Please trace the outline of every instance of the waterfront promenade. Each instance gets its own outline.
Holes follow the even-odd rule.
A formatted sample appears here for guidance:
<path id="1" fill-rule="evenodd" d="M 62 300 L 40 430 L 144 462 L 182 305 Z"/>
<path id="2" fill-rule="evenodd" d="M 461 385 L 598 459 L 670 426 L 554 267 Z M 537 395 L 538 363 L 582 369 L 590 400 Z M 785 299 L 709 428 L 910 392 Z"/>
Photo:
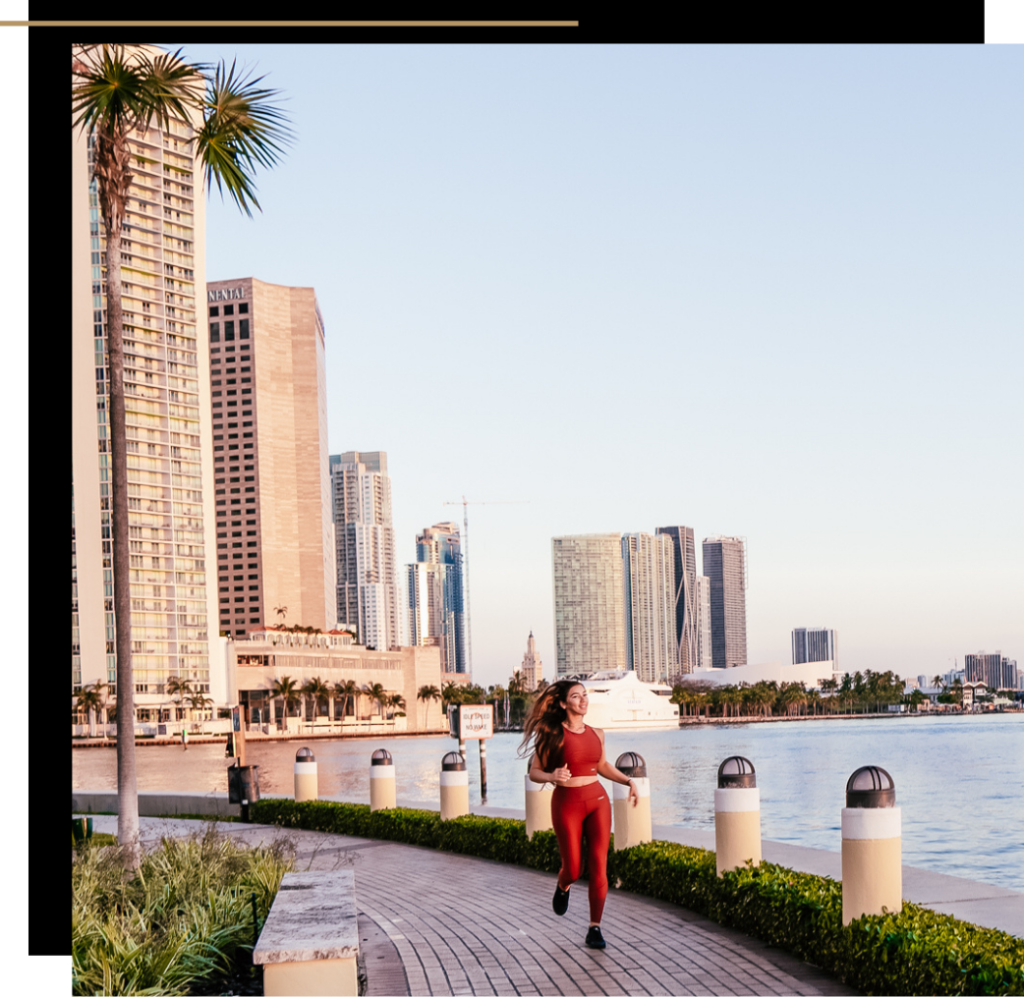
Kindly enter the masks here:
<path id="1" fill-rule="evenodd" d="M 218 830 L 252 846 L 285 837 L 295 843 L 298 870 L 354 869 L 361 957 L 369 995 L 564 995 L 742 995 L 840 995 L 857 993 L 830 975 L 764 943 L 675 905 L 622 891 L 610 891 L 602 925 L 609 946 L 601 952 L 582 945 L 588 922 L 586 882 L 575 885 L 568 913 L 560 919 L 551 910 L 554 876 L 534 870 L 397 843 L 251 824 L 218 823 Z M 162 836 L 185 836 L 208 827 L 198 820 L 144 817 L 140 821 L 144 843 L 156 846 Z M 94 816 L 95 832 L 116 833 L 116 816 Z"/>

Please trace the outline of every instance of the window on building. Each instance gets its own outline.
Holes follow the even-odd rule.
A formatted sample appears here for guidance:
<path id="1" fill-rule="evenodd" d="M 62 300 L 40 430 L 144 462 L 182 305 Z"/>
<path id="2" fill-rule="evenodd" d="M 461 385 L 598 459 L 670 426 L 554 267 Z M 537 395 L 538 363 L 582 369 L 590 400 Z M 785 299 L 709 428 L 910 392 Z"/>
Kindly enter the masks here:
<path id="1" fill-rule="evenodd" d="M 224 324 L 224 340 L 227 342 L 233 341 L 235 337 L 234 326 L 234 322 L 226 322 Z"/>
<path id="2" fill-rule="evenodd" d="M 234 314 L 234 305 L 224 305 L 224 314 L 225 316 Z"/>
<path id="3" fill-rule="evenodd" d="M 210 339 L 211 343 L 216 343 L 220 341 L 220 332 L 219 323 L 210 323 Z"/>
<path id="4" fill-rule="evenodd" d="M 248 319 L 241 319 L 239 322 L 239 339 L 249 339 L 249 323 Z"/>
<path id="5" fill-rule="evenodd" d="M 219 306 L 211 306 L 209 310 L 209 314 L 211 317 L 215 317 L 219 315 Z"/>
<path id="6" fill-rule="evenodd" d="M 249 309 L 248 303 L 240 303 L 238 307 L 239 314 L 247 314 Z"/>

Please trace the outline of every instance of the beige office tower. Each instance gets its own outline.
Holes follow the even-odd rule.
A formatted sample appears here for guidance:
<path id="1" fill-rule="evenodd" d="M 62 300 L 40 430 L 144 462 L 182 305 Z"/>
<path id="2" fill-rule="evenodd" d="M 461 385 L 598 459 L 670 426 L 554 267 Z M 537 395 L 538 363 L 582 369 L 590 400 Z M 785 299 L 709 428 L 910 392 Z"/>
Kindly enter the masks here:
<path id="1" fill-rule="evenodd" d="M 328 453 L 324 325 L 313 288 L 273 285 L 250 277 L 208 283 L 206 298 L 209 346 L 220 629 L 235 638 L 252 628 L 281 623 L 330 630 L 336 625 L 335 550 Z"/>
<path id="2" fill-rule="evenodd" d="M 170 719 L 169 678 L 189 678 L 194 688 L 221 704 L 227 697 L 222 663 L 210 660 L 221 652 L 216 628 L 217 592 L 208 571 L 215 563 L 207 328 L 205 320 L 205 204 L 190 145 L 192 125 L 172 120 L 165 130 L 152 125 L 129 136 L 133 172 L 121 244 L 122 263 L 133 662 L 138 720 Z M 72 140 L 72 687 L 116 680 L 111 535 L 108 370 L 106 351 L 105 238 L 95 186 L 91 177 L 92 143 L 75 130 Z"/>
<path id="3" fill-rule="evenodd" d="M 626 670 L 626 660 L 623 563 L 621 533 L 556 537 L 552 539 L 556 654 L 556 673 L 559 678 L 610 669 Z"/>
<path id="4" fill-rule="evenodd" d="M 387 469 L 387 453 L 351 451 L 330 457 L 330 466 L 336 548 L 336 605 L 339 624 L 356 626 L 360 643 L 369 648 L 387 650 L 399 646 L 398 605 L 391 503 L 391 484 Z"/>
<path id="5" fill-rule="evenodd" d="M 520 675 L 523 691 L 530 692 L 535 691 L 539 682 L 543 676 L 543 666 L 538 654 L 536 652 L 535 641 L 532 630 L 529 635 L 527 649 L 520 668 Z"/>
<path id="6" fill-rule="evenodd" d="M 664 534 L 629 533 L 622 537 L 621 550 L 623 565 L 625 624 L 626 668 L 635 672 L 640 680 L 646 682 L 661 682 L 677 672 L 679 655 L 676 634 L 674 565 L 674 551 L 671 538 Z"/>

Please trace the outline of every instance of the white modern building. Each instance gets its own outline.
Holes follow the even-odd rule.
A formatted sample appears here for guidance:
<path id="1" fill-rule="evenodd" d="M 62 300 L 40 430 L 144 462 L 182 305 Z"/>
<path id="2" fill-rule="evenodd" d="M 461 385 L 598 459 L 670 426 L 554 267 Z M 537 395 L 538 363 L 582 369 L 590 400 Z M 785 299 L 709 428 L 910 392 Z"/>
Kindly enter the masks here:
<path id="1" fill-rule="evenodd" d="M 677 672 L 679 663 L 676 623 L 673 545 L 669 536 L 662 534 L 630 533 L 622 536 L 626 658 L 626 669 L 634 672 L 642 682 L 661 682 Z"/>
<path id="2" fill-rule="evenodd" d="M 695 611 L 694 631 L 696 651 L 695 669 L 706 669 L 714 667 L 712 648 L 710 580 L 705 576 L 695 576 L 695 593 L 693 602 Z"/>
<path id="3" fill-rule="evenodd" d="M 330 458 L 334 526 L 337 557 L 337 612 L 339 624 L 357 626 L 360 642 L 371 648 L 387 650 L 400 645 L 394 535 L 392 522 L 391 487 L 386 453 L 350 451 Z"/>
<path id="4" fill-rule="evenodd" d="M 556 537 L 552 540 L 554 605 L 557 678 L 612 669 L 623 671 L 627 668 L 623 561 L 621 533 Z"/>

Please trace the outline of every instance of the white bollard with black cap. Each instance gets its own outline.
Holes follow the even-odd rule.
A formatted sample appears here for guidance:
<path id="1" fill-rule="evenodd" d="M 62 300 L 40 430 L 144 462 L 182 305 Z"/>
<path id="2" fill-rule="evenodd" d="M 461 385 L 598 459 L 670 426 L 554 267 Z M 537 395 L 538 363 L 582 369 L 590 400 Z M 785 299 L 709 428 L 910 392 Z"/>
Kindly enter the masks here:
<path id="1" fill-rule="evenodd" d="M 644 759 L 636 752 L 626 752 L 619 756 L 615 764 L 617 769 L 632 780 L 638 795 L 638 801 L 635 807 L 629 803 L 629 784 L 612 783 L 614 845 L 617 851 L 632 847 L 653 840 L 650 793 L 650 784 Z"/>
<path id="2" fill-rule="evenodd" d="M 887 771 L 877 766 L 865 766 L 855 771 L 848 780 L 846 791 L 846 806 L 841 812 L 842 854 L 842 922 L 844 926 L 865 914 L 898 913 L 902 910 L 901 812 L 895 805 L 895 783 Z"/>
<path id="3" fill-rule="evenodd" d="M 731 756 L 723 761 L 719 767 L 714 797 L 715 811 L 716 867 L 719 878 L 726 872 L 745 867 L 748 860 L 754 868 L 760 864 L 762 854 L 759 791 L 756 785 L 756 773 L 751 761 L 741 756 Z"/>
<path id="4" fill-rule="evenodd" d="M 452 751 L 443 755 L 440 776 L 440 819 L 444 821 L 467 815 L 469 810 L 468 772 L 465 760 L 459 751 Z"/>
<path id="5" fill-rule="evenodd" d="M 371 754 L 370 777 L 370 812 L 383 809 L 392 809 L 396 807 L 396 785 L 395 770 L 391 754 L 385 749 L 377 749 Z"/>
<path id="6" fill-rule="evenodd" d="M 534 783 L 527 773 L 525 777 L 525 810 L 526 832 L 529 840 L 535 832 L 552 830 L 551 805 L 554 783 Z"/>
<path id="7" fill-rule="evenodd" d="M 318 781 L 317 766 L 313 752 L 308 748 L 304 747 L 297 750 L 294 766 L 294 797 L 296 802 L 313 801 L 318 800 Z"/>

